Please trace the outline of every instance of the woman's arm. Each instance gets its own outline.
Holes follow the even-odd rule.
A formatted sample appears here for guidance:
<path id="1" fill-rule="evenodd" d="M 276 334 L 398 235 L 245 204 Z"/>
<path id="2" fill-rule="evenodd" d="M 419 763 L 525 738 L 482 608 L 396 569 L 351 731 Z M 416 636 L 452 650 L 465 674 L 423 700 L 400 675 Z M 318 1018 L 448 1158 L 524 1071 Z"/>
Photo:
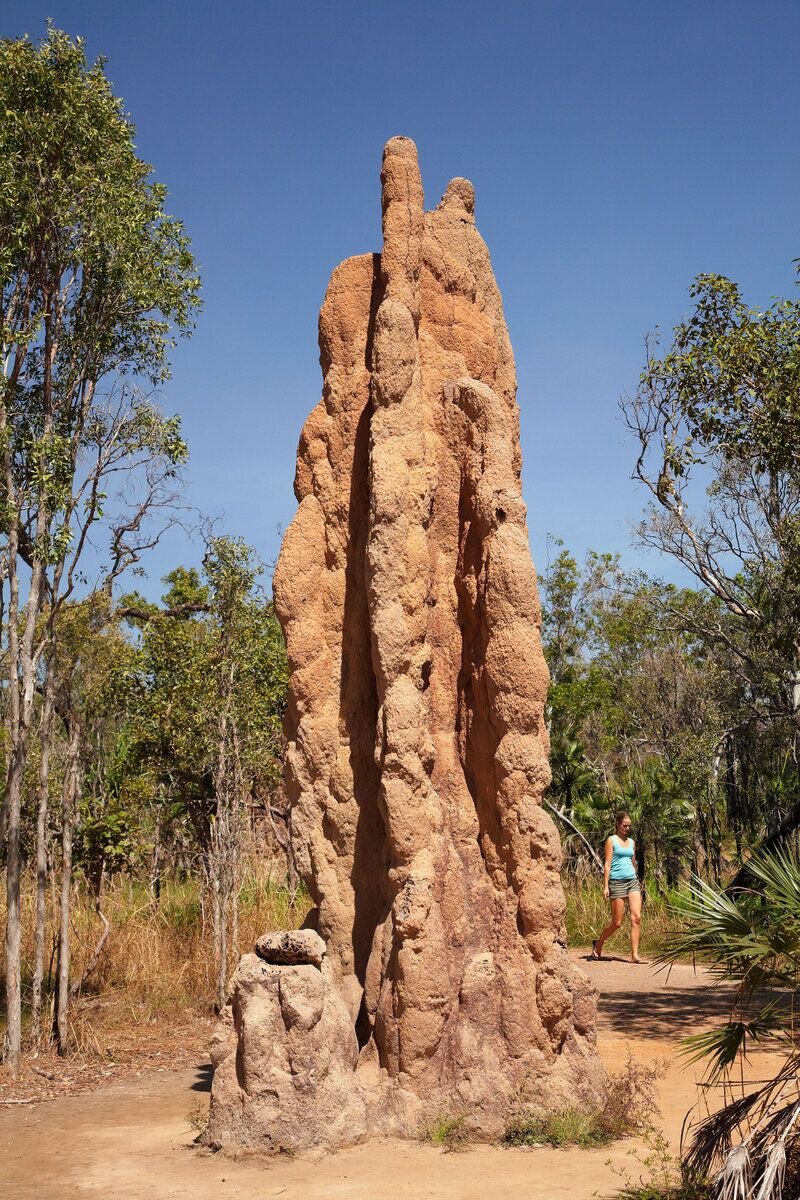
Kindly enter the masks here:
<path id="1" fill-rule="evenodd" d="M 610 871 L 613 854 L 613 842 L 610 836 L 606 841 L 605 846 L 604 871 L 604 895 L 607 900 L 609 897 L 609 885 Z"/>

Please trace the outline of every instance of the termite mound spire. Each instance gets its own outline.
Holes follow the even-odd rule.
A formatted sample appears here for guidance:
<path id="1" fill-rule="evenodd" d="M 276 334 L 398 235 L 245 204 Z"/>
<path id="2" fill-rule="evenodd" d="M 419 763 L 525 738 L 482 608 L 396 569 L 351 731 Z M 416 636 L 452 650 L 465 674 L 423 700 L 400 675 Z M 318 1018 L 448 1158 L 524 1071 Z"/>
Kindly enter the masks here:
<path id="1" fill-rule="evenodd" d="M 319 936 L 314 954 L 244 956 L 216 1040 L 216 1068 L 207 1141 L 265 1146 L 342 1145 L 373 1133 L 415 1134 L 427 1110 L 466 1112 L 477 1131 L 494 1136 L 503 1128 L 511 1102 L 554 1108 L 597 1097 L 603 1078 L 594 1047 L 595 994 L 566 956 L 559 833 L 540 803 L 550 778 L 544 710 L 549 677 L 540 642 L 541 618 L 520 483 L 521 462 L 513 355 L 487 248 L 475 226 L 473 187 L 454 178 L 436 209 L 426 213 L 415 144 L 398 136 L 386 143 L 382 165 L 383 252 L 347 259 L 332 275 L 318 323 L 324 394 L 301 431 L 295 485 L 299 508 L 284 538 L 274 580 L 276 606 L 285 634 L 291 672 L 286 727 L 286 776 L 295 862 L 315 904 L 309 922 Z"/>

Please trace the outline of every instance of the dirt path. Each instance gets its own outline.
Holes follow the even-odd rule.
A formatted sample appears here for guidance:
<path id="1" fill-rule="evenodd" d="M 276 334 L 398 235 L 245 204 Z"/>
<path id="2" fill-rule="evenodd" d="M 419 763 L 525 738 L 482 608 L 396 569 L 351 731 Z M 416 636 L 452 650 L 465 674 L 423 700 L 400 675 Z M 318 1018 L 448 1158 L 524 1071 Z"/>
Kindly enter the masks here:
<path id="1" fill-rule="evenodd" d="M 304 1155 L 293 1158 L 232 1160 L 195 1149 L 190 1116 L 199 1119 L 208 1102 L 208 1068 L 201 1063 L 196 1070 L 154 1073 L 83 1095 L 64 1098 L 25 1108 L 0 1110 L 0 1193 L 24 1200 L 98 1196 L 105 1200 L 250 1200 L 483 1200 L 590 1200 L 596 1194 L 611 1195 L 621 1186 L 618 1171 L 626 1166 L 639 1176 L 630 1141 L 600 1150 L 508 1149 L 482 1145 L 451 1155 L 424 1144 L 381 1141 L 332 1154 Z M 707 974 L 682 965 L 673 969 L 669 978 L 649 967 L 611 960 L 580 963 L 601 990 L 600 1023 L 601 1054 L 611 1068 L 622 1066 L 629 1051 L 637 1059 L 669 1063 L 659 1086 L 664 1132 L 676 1146 L 683 1118 L 695 1095 L 695 1071 L 674 1061 L 676 1039 L 724 1011 L 725 993 Z"/>

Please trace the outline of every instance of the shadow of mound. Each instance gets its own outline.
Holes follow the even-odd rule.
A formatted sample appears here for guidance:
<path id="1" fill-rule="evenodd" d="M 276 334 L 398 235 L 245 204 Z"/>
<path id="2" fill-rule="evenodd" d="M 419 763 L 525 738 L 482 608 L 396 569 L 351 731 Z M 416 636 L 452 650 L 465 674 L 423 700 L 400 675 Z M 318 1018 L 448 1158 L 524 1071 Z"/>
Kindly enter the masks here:
<path id="1" fill-rule="evenodd" d="M 201 1063 L 195 1068 L 197 1077 L 191 1085 L 191 1090 L 201 1092 L 210 1092 L 213 1074 L 213 1069 L 210 1063 Z"/>

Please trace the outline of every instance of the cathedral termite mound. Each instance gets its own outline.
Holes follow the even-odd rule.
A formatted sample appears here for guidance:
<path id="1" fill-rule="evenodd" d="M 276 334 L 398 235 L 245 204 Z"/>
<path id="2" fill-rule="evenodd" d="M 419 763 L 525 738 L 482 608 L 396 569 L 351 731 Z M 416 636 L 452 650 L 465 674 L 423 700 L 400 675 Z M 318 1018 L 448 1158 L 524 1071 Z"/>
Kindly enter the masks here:
<path id="1" fill-rule="evenodd" d="M 566 956 L 559 834 L 540 802 L 550 779 L 544 709 L 549 678 L 540 643 L 540 612 L 520 484 L 521 463 L 514 360 L 488 251 L 475 226 L 473 186 L 454 178 L 436 209 L 425 213 L 415 143 L 397 136 L 385 146 L 382 168 L 383 249 L 342 262 L 332 276 L 319 319 L 323 394 L 301 434 L 295 484 L 299 507 L 284 539 L 273 585 L 290 661 L 286 770 L 294 861 L 313 898 L 314 947 L 244 956 L 215 1041 L 215 1074 L 207 1142 L 272 1147 L 348 1144 L 372 1133 L 416 1134 L 427 1112 L 465 1112 L 477 1134 L 496 1136 L 513 1104 L 550 1108 L 597 1098 L 604 1077 L 594 1047 L 595 994 Z"/>

